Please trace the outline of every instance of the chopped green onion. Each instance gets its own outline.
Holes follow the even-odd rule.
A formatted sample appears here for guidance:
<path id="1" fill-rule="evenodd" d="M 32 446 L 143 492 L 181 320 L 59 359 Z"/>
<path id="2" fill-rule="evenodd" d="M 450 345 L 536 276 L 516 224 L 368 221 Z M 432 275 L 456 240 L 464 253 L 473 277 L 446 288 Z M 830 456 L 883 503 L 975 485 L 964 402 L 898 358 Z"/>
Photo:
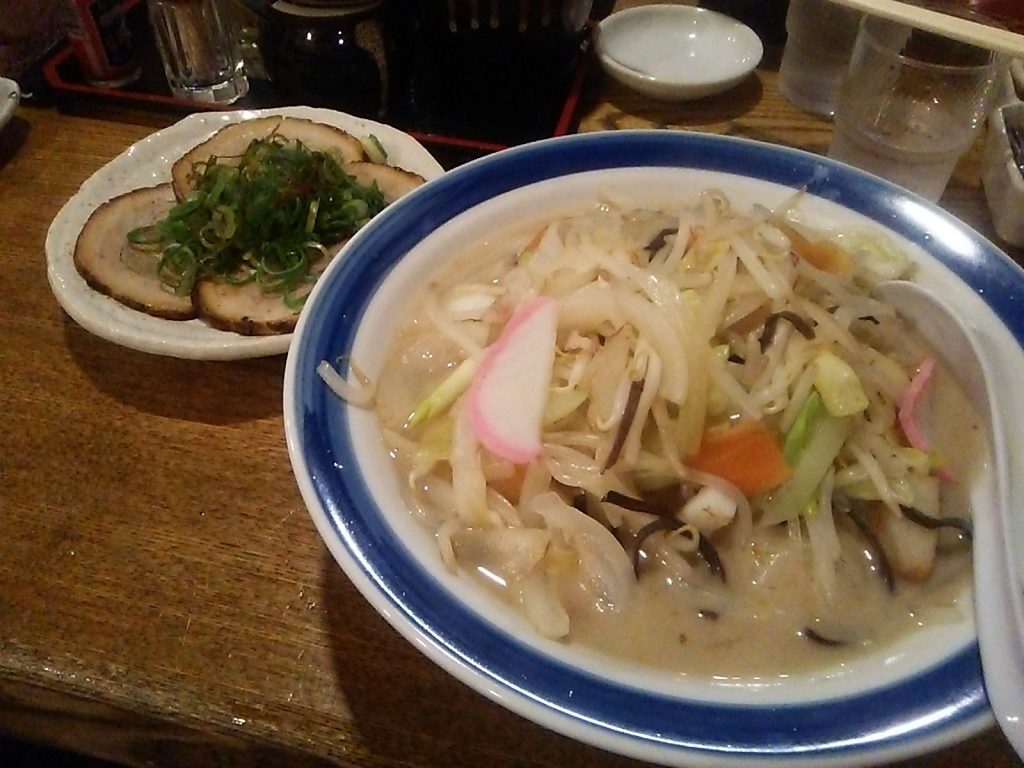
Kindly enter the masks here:
<path id="1" fill-rule="evenodd" d="M 320 203 L 319 197 L 311 201 L 310 202 L 305 227 L 305 231 L 310 234 L 314 231 Z"/>
<path id="2" fill-rule="evenodd" d="M 166 217 L 155 225 L 133 229 L 127 237 L 134 247 L 163 252 L 158 272 L 163 283 L 177 294 L 188 294 L 197 279 L 210 278 L 236 285 L 254 281 L 265 291 L 280 293 L 288 305 L 300 307 L 316 277 L 313 265 L 328 254 L 326 247 L 350 237 L 387 204 L 376 184 L 366 187 L 350 176 L 333 156 L 275 134 L 266 138 L 253 140 L 239 158 L 212 158 L 196 166 L 197 180 L 194 191 L 171 209 Z"/>
<path id="3" fill-rule="evenodd" d="M 359 139 L 370 161 L 377 164 L 386 164 L 388 155 L 379 139 L 375 135 L 371 134 L 366 137 Z"/>
<path id="4" fill-rule="evenodd" d="M 407 427 L 414 427 L 446 411 L 465 390 L 469 387 L 479 362 L 477 358 L 467 358 L 458 366 L 422 401 L 417 406 L 407 421 Z"/>
<path id="5" fill-rule="evenodd" d="M 196 278 L 197 264 L 194 251 L 187 246 L 172 242 L 163 252 L 161 260 L 158 266 L 158 273 L 163 283 L 177 295 L 186 295 L 190 294 Z"/>
<path id="6" fill-rule="evenodd" d="M 161 250 L 164 246 L 165 240 L 160 228 L 154 225 L 140 227 L 134 228 L 127 233 L 127 239 L 132 246 L 141 250 Z"/>
<path id="7" fill-rule="evenodd" d="M 211 223 L 214 234 L 222 241 L 230 240 L 234 235 L 236 230 L 236 217 L 234 209 L 227 205 L 218 204 L 213 207 L 211 215 Z"/>

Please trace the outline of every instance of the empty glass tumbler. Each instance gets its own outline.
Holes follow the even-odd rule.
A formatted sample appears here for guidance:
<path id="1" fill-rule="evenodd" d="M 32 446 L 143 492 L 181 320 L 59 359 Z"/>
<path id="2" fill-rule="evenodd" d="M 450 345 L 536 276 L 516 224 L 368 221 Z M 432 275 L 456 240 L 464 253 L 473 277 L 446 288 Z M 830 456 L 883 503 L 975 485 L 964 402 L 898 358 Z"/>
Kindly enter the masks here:
<path id="1" fill-rule="evenodd" d="M 827 0 L 790 0 L 786 19 L 787 38 L 779 71 L 779 89 L 786 98 L 801 109 L 814 114 L 832 115 L 839 86 L 847 67 L 857 34 L 862 14 L 855 10 Z"/>
<path id="2" fill-rule="evenodd" d="M 233 18 L 225 0 L 148 0 L 148 12 L 169 87 L 176 97 L 199 102 L 226 104 L 236 101 L 248 92 L 248 81 L 245 73 L 239 42 L 232 25 Z"/>

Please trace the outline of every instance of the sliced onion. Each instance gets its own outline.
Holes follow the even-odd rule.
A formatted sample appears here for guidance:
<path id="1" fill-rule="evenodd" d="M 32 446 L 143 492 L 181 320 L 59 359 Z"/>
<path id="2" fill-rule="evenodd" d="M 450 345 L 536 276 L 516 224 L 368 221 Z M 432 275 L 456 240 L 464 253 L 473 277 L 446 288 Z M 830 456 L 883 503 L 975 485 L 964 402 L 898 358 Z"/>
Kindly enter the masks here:
<path id="1" fill-rule="evenodd" d="M 559 531 L 567 544 L 576 552 L 580 562 L 579 585 L 594 598 L 606 602 L 611 609 L 620 609 L 628 603 L 635 581 L 631 562 L 623 547 L 611 532 L 596 520 L 567 504 L 555 492 L 548 492 L 535 498 L 532 503 L 533 509 L 544 518 L 549 527 Z"/>
<path id="2" fill-rule="evenodd" d="M 519 582 L 521 603 L 528 619 L 541 635 L 553 639 L 563 638 L 570 633 L 570 621 L 567 611 L 550 585 L 543 571 L 537 570 L 529 574 Z"/>
<path id="3" fill-rule="evenodd" d="M 372 407 L 376 394 L 376 388 L 370 380 L 366 377 L 350 362 L 349 367 L 352 372 L 359 379 L 359 383 L 354 384 L 345 379 L 328 361 L 322 359 L 317 367 L 317 373 L 327 386 L 340 398 L 350 405 L 364 409 Z"/>

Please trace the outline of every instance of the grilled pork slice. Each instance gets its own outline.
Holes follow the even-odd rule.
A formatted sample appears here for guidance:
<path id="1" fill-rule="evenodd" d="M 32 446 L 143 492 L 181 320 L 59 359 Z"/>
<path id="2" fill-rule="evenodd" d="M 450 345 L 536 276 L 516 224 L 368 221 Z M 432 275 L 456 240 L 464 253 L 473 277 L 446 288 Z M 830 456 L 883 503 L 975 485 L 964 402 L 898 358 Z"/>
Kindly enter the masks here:
<path id="1" fill-rule="evenodd" d="M 177 296 L 160 282 L 157 270 L 161 257 L 159 250 L 141 250 L 128 243 L 127 233 L 134 228 L 153 224 L 164 217 L 176 201 L 170 183 L 157 186 L 136 190 L 116 197 L 100 206 L 88 219 L 76 242 L 73 259 L 76 268 L 90 286 L 127 306 L 161 318 L 183 320 L 195 317 L 196 313 L 190 296 Z"/>
<path id="2" fill-rule="evenodd" d="M 193 291 L 193 299 L 199 316 L 212 326 L 219 329 L 249 336 L 261 336 L 288 333 L 294 329 L 300 310 L 289 308 L 280 293 L 266 293 L 254 282 L 236 285 L 207 278 L 197 281 Z"/>
<path id="3" fill-rule="evenodd" d="M 299 310 L 290 310 L 278 293 L 264 293 L 256 283 L 233 285 L 209 279 L 197 281 L 193 296 L 199 315 L 214 327 L 246 335 L 269 335 L 292 332 L 299 316 Z M 426 181 L 422 176 L 396 167 L 364 162 L 344 164 L 344 169 L 365 187 L 376 182 L 386 200 L 392 202 Z M 332 260 L 325 257 L 314 266 L 314 272 L 319 276 Z M 341 243 L 333 247 L 334 253 L 341 249 Z"/>
<path id="4" fill-rule="evenodd" d="M 391 203 L 411 191 L 425 182 L 424 177 L 396 166 L 377 164 L 370 162 L 351 162 L 343 165 L 343 170 L 355 178 L 359 185 L 369 187 L 375 182 L 387 202 Z"/>
<path id="5" fill-rule="evenodd" d="M 220 129 L 212 136 L 192 149 L 173 164 L 171 173 L 175 196 L 181 201 L 195 186 L 196 175 L 193 171 L 198 163 L 205 162 L 216 156 L 221 163 L 236 163 L 253 140 L 265 138 L 276 132 L 290 140 L 301 142 L 310 149 L 331 153 L 341 163 L 357 162 L 365 159 L 365 152 L 360 141 L 340 128 L 299 118 L 271 116 L 232 123 Z"/>

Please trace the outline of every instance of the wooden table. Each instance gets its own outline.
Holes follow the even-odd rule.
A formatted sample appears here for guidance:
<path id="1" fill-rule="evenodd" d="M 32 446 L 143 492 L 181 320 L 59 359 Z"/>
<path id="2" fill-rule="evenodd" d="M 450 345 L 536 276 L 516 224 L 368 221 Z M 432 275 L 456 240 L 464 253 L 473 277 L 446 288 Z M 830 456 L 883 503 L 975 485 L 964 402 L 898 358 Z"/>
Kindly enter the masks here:
<path id="1" fill-rule="evenodd" d="M 192 362 L 136 353 L 91 336 L 63 314 L 47 287 L 43 242 L 51 218 L 87 177 L 133 142 L 178 118 L 174 113 L 100 109 L 73 112 L 24 106 L 0 137 L 0 459 L 0 731 L 137 766 L 510 766 L 626 766 L 634 763 L 553 734 L 512 714 L 449 677 L 398 636 L 363 600 L 329 556 L 301 503 L 286 454 L 281 413 L 283 357 L 224 363 Z M 777 92 L 777 55 L 769 54 L 753 79 L 729 94 L 685 107 L 655 104 L 607 82 L 582 119 L 581 130 L 649 126 L 728 133 L 823 152 L 829 142 L 831 123 L 795 110 Z M 978 765 L 996 768 L 1020 764 L 999 732 L 992 730 L 963 744 L 904 764 L 915 767 Z M 960 166 L 942 203 L 984 234 L 992 236 L 973 153 Z"/>

